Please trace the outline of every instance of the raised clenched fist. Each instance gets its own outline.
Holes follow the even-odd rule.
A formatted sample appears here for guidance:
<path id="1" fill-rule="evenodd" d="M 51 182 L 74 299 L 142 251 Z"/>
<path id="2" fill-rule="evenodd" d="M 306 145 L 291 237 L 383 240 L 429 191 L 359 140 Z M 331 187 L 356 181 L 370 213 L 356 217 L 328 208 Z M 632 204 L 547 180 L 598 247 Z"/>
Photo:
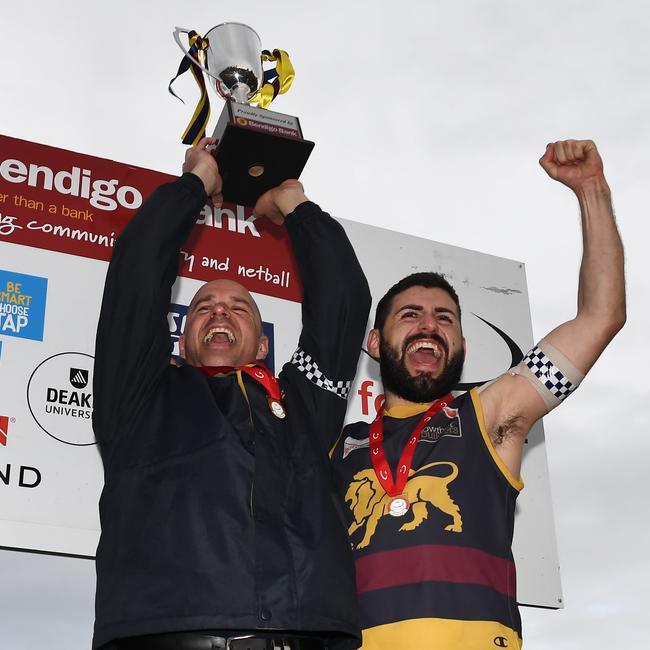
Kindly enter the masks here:
<path id="1" fill-rule="evenodd" d="M 545 153 L 539 160 L 540 164 L 551 178 L 564 184 L 576 192 L 582 189 L 591 182 L 604 180 L 602 160 L 593 141 L 589 140 L 564 140 L 548 144 Z"/>

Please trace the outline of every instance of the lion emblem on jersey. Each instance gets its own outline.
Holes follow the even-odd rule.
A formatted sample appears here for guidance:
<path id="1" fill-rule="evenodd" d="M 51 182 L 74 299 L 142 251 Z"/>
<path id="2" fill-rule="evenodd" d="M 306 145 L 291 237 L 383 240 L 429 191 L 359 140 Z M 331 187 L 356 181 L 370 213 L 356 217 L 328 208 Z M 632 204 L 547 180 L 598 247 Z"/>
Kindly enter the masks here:
<path id="1" fill-rule="evenodd" d="M 462 520 L 459 508 L 449 496 L 447 487 L 458 475 L 458 467 L 452 462 L 432 462 L 415 471 L 411 469 L 405 491 L 413 517 L 399 528 L 400 532 L 414 530 L 428 517 L 428 505 L 435 507 L 452 517 L 452 523 L 446 526 L 444 530 L 457 533 L 462 532 Z M 381 518 L 387 514 L 387 509 L 390 499 L 381 486 L 372 468 L 356 473 L 344 497 L 354 516 L 354 521 L 347 532 L 351 535 L 365 525 L 365 534 L 356 548 L 361 549 L 368 545 Z M 430 467 L 445 465 L 451 468 L 451 472 L 447 476 L 441 477 L 422 474 Z"/>

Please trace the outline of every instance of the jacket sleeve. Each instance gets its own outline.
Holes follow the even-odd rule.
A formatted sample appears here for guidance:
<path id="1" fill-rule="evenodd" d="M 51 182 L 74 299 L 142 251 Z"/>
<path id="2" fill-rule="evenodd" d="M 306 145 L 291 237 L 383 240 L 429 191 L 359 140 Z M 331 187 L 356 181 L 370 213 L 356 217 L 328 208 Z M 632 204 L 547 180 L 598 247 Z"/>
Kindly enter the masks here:
<path id="1" fill-rule="evenodd" d="M 127 432 L 137 412 L 145 403 L 170 361 L 171 343 L 167 318 L 172 288 L 177 275 L 180 248 L 190 233 L 207 198 L 201 180 L 188 172 L 174 182 L 160 186 L 147 200 L 118 237 L 107 273 L 97 332 L 93 381 L 93 424 L 96 437 L 103 451 L 116 435 Z"/>
<path id="2" fill-rule="evenodd" d="M 317 431 L 326 452 L 332 446 L 340 433 L 345 413 L 348 395 L 356 369 L 367 324 L 371 301 L 368 283 L 342 226 L 312 202 L 300 204 L 287 218 L 286 225 L 298 265 L 304 289 L 302 307 L 302 329 L 297 350 L 284 371 L 294 374 L 300 373 L 309 386 L 308 392 L 317 421 Z"/>

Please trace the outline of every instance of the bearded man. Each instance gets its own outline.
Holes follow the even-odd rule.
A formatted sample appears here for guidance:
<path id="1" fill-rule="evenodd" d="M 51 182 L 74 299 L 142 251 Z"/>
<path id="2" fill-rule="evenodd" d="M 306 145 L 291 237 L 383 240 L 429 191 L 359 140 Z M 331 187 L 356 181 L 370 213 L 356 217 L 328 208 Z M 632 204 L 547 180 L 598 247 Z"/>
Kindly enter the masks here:
<path id="1" fill-rule="evenodd" d="M 345 524 L 337 503 L 327 452 L 339 434 L 367 320 L 370 298 L 367 283 L 342 226 L 307 199 L 299 181 L 287 181 L 260 197 L 254 214 L 285 224 L 297 260 L 304 289 L 301 332 L 297 351 L 276 379 L 262 362 L 269 348 L 256 303 L 243 285 L 222 278 L 205 284 L 192 299 L 180 348 L 185 365 L 170 364 L 171 343 L 167 317 L 181 249 L 209 195 L 219 206 L 222 180 L 210 149 L 214 141 L 208 137 L 187 151 L 181 178 L 158 188 L 124 229 L 115 246 L 106 281 L 96 345 L 93 424 L 104 464 L 105 484 L 100 503 L 102 531 L 97 553 L 96 617 L 93 647 L 105 650 L 344 650 L 358 648 L 359 635 L 352 562 Z"/>
<path id="2" fill-rule="evenodd" d="M 372 424 L 360 423 L 347 426 L 332 454 L 339 491 L 347 503 L 349 531 L 354 549 L 363 633 L 363 650 L 482 650 L 496 647 L 521 648 L 521 625 L 516 600 L 516 577 L 511 549 L 516 498 L 523 485 L 520 472 L 523 443 L 532 425 L 574 390 L 625 321 L 623 254 L 600 157 L 593 142 L 568 140 L 549 144 L 539 163 L 551 177 L 575 191 L 582 213 L 583 254 L 579 280 L 577 316 L 548 333 L 508 374 L 456 398 L 450 393 L 460 379 L 466 348 L 461 326 L 461 309 L 455 289 L 436 273 L 417 273 L 401 280 L 379 301 L 374 326 L 368 337 L 368 352 L 379 361 L 386 401 Z"/>

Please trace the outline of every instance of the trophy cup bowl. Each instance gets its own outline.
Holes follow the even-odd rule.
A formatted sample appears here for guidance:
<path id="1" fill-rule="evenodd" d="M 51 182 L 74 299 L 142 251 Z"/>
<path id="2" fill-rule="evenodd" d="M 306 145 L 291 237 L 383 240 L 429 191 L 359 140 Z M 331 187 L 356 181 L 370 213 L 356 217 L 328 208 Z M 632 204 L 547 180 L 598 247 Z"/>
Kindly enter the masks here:
<path id="1" fill-rule="evenodd" d="M 260 195 L 288 179 L 299 177 L 315 143 L 303 139 L 302 132 L 298 118 L 248 104 L 264 85 L 261 42 L 257 33 L 249 26 L 239 23 L 223 23 L 208 30 L 204 40 L 208 41 L 204 67 L 191 57 L 180 40 L 180 34 L 190 31 L 176 27 L 174 34 L 175 40 L 186 56 L 206 74 L 210 85 L 226 102 L 213 134 L 217 142 L 214 152 L 223 181 L 223 195 L 225 201 L 253 207 Z"/>
<path id="2" fill-rule="evenodd" d="M 263 71 L 260 53 L 262 48 L 259 36 L 253 29 L 246 25 L 238 23 L 224 23 L 211 29 L 206 35 L 210 45 L 207 51 L 207 59 L 206 72 L 214 79 L 216 91 L 225 99 L 232 99 L 239 103 L 247 103 L 262 85 L 263 77 Z"/>

